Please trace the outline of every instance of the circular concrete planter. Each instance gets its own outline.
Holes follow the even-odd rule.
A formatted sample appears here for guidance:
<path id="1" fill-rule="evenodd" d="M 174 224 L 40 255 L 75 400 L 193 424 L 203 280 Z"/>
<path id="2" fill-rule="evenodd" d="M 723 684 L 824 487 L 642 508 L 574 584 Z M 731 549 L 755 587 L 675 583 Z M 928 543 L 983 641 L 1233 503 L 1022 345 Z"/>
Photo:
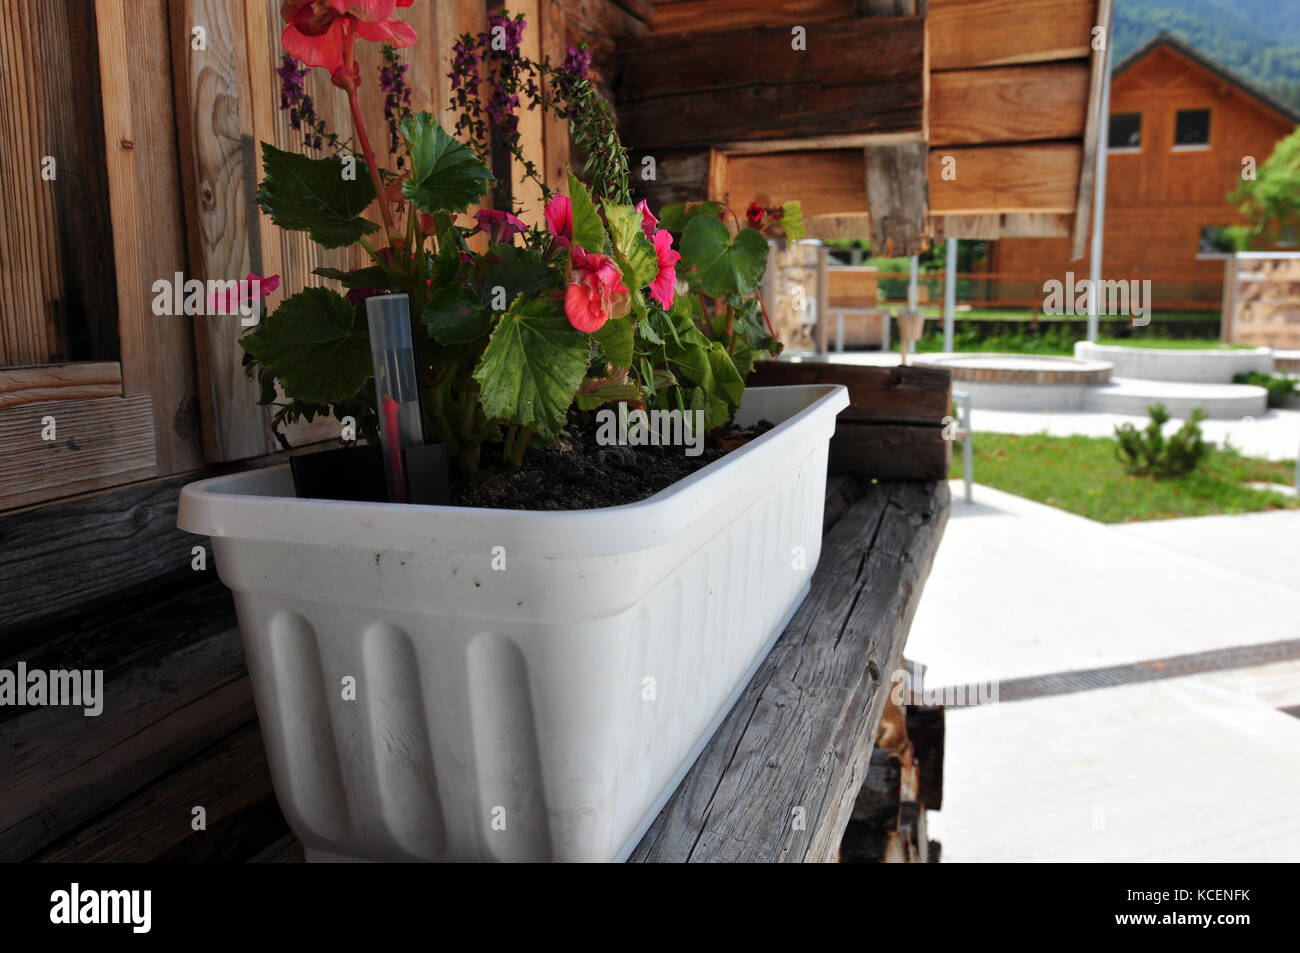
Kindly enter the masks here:
<path id="1" fill-rule="evenodd" d="M 1081 409 L 1088 389 L 1109 382 L 1112 367 L 1108 362 L 1065 357 L 991 353 L 930 354 L 917 355 L 915 363 L 945 368 L 951 371 L 955 387 L 971 395 L 974 406 L 979 409 L 1033 411 Z"/>
<path id="2" fill-rule="evenodd" d="M 1247 372 L 1270 373 L 1274 370 L 1273 351 L 1267 347 L 1242 350 L 1225 349 L 1181 350 L 1104 345 L 1081 341 L 1074 345 L 1075 358 L 1110 362 L 1114 368 L 1114 377 L 1158 381 L 1230 384 L 1235 374 Z"/>

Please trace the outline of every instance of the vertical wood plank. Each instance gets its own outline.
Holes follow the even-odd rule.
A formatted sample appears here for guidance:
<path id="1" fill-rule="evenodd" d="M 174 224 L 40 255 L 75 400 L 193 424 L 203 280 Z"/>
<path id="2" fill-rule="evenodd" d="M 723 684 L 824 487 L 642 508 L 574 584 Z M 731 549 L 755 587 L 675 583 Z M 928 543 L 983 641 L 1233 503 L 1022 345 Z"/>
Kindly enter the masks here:
<path id="1" fill-rule="evenodd" d="M 523 164 L 516 158 L 511 159 L 511 193 L 514 203 L 520 209 L 519 216 L 528 225 L 543 225 L 543 204 L 541 188 L 525 174 Z M 522 104 L 517 116 L 522 154 L 534 164 L 539 174 L 544 174 L 547 164 L 545 153 L 543 113 L 540 108 L 529 110 Z M 525 26 L 521 41 L 521 52 L 524 57 L 534 61 L 540 60 L 542 55 L 543 7 L 541 0 L 511 0 L 507 7 L 511 14 L 524 14 Z"/>
<path id="2" fill-rule="evenodd" d="M 551 190 L 564 191 L 567 187 L 566 173 L 569 165 L 570 141 L 567 120 L 558 118 L 553 114 L 547 114 L 543 120 L 544 180 Z M 541 0 L 540 30 L 542 55 L 554 66 L 563 63 L 567 50 L 566 38 L 565 7 L 563 0 Z"/>
<path id="3" fill-rule="evenodd" d="M 168 474 L 193 469 L 203 464 L 192 327 L 184 318 L 153 315 L 153 283 L 184 270 L 184 222 L 181 206 L 181 182 L 177 166 L 172 90 L 157 80 L 169 73 L 171 59 L 165 0 L 96 0 L 95 6 L 116 281 L 123 393 L 126 397 L 147 395 L 151 398 L 158 474 Z"/>
<path id="4" fill-rule="evenodd" d="M 170 0 L 178 143 L 186 198 L 189 275 L 200 280 L 240 280 L 253 270 L 249 225 L 251 199 L 245 175 L 245 150 L 253 146 L 245 131 L 251 119 L 251 101 L 248 88 L 242 4 L 228 4 L 214 0 Z M 257 456 L 275 448 L 266 437 L 268 413 L 257 402 L 257 385 L 244 373 L 239 338 L 244 330 L 239 315 L 199 315 L 194 320 L 205 452 L 210 460 L 231 460 Z M 196 26 L 206 31 L 206 49 L 195 50 L 190 38 Z"/>

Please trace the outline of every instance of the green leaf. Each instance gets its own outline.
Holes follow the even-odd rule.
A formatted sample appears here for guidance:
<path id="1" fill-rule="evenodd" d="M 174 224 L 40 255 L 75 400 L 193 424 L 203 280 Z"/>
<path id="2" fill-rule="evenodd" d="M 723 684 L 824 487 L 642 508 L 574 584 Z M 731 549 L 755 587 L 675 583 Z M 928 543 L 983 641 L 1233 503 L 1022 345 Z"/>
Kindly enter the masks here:
<path id="1" fill-rule="evenodd" d="M 645 396 L 640 387 L 633 383 L 622 383 L 608 382 L 588 392 L 580 393 L 576 396 L 576 405 L 583 410 L 590 410 L 607 403 L 620 401 L 635 402 L 643 402 Z"/>
<path id="2" fill-rule="evenodd" d="M 454 284 L 431 289 L 428 302 L 422 314 L 422 319 L 430 335 L 440 344 L 447 345 L 466 343 L 488 333 L 491 327 L 491 313 L 472 289 L 460 284 Z"/>
<path id="3" fill-rule="evenodd" d="M 320 267 L 313 269 L 313 274 L 328 278 L 339 280 L 347 289 L 357 289 L 372 288 L 385 290 L 390 287 L 391 282 L 386 272 L 380 266 L 371 266 L 350 271 L 326 267 Z"/>
<path id="4" fill-rule="evenodd" d="M 350 179 L 343 178 L 344 164 L 338 157 L 314 158 L 281 150 L 263 142 L 263 167 L 265 175 L 257 194 L 257 202 L 277 226 L 289 230 L 306 230 L 312 241 L 326 248 L 344 247 L 377 230 L 378 226 L 359 216 L 375 199 L 374 185 L 364 172 Z"/>
<path id="5" fill-rule="evenodd" d="M 807 234 L 802 219 L 801 202 L 796 200 L 783 203 L 780 224 L 788 240 L 795 241 L 804 239 Z"/>
<path id="6" fill-rule="evenodd" d="M 630 289 L 635 290 L 647 287 L 658 275 L 658 259 L 653 245 L 644 233 L 642 215 L 634 206 L 622 205 L 605 201 L 603 206 L 624 280 L 624 284 Z"/>
<path id="7" fill-rule="evenodd" d="M 496 327 L 473 377 L 482 384 L 480 401 L 488 418 L 502 418 L 533 430 L 545 438 L 552 439 L 557 435 L 588 366 L 589 348 L 588 336 L 569 325 L 560 298 L 519 298 Z"/>
<path id="8" fill-rule="evenodd" d="M 405 118 L 398 127 L 406 141 L 412 162 L 411 177 L 402 183 L 403 194 L 424 212 L 453 211 L 461 212 L 481 198 L 486 190 L 486 184 L 492 177 L 490 170 L 477 156 L 472 149 L 449 135 L 427 111 Z"/>
<path id="9" fill-rule="evenodd" d="M 739 405 L 744 392 L 744 381 L 724 346 L 719 341 L 712 341 L 708 357 L 715 385 L 722 393 L 716 396 L 724 396 L 733 407 Z"/>
<path id="10" fill-rule="evenodd" d="M 718 202 L 706 201 L 695 204 L 688 209 L 684 203 L 676 203 L 663 207 L 660 211 L 660 226 L 667 229 L 675 235 L 681 235 L 684 230 L 693 219 L 700 216 L 707 216 L 717 219 L 722 211 L 722 206 Z"/>
<path id="11" fill-rule="evenodd" d="M 656 328 L 658 321 L 658 316 L 656 312 L 651 311 L 645 320 L 637 322 L 637 331 L 640 337 L 652 344 L 657 345 L 664 345 L 664 340 Z"/>
<path id="12" fill-rule="evenodd" d="M 354 308 L 346 299 L 330 289 L 315 287 L 305 289 L 285 300 L 255 331 L 241 339 L 243 347 L 278 379 L 287 396 L 306 403 L 326 404 L 353 397 L 372 374 L 372 368 L 368 335 L 363 325 L 359 325 Z"/>
<path id="13" fill-rule="evenodd" d="M 603 253 L 605 244 L 605 230 L 589 194 L 581 182 L 570 173 L 568 177 L 569 193 L 573 208 L 573 242 L 589 252 Z"/>
<path id="14" fill-rule="evenodd" d="M 633 354 L 634 327 L 631 315 L 626 315 L 620 319 L 607 321 L 592 335 L 600 346 L 608 362 L 616 367 L 625 368 L 631 365 Z"/>
<path id="15" fill-rule="evenodd" d="M 479 283 L 484 303 L 491 305 L 497 287 L 505 288 L 506 308 L 519 295 L 531 295 L 550 286 L 556 290 L 559 286 L 560 271 L 547 266 L 540 252 L 509 244 L 501 243 L 490 247 L 487 253 L 480 261 Z"/>
<path id="16" fill-rule="evenodd" d="M 686 227 L 681 243 L 682 265 L 696 268 L 699 284 L 705 293 L 716 297 L 735 292 L 748 293 L 754 289 L 765 271 L 768 253 L 767 241 L 754 229 L 744 228 L 731 240 L 726 225 L 712 217 L 696 217 Z"/>

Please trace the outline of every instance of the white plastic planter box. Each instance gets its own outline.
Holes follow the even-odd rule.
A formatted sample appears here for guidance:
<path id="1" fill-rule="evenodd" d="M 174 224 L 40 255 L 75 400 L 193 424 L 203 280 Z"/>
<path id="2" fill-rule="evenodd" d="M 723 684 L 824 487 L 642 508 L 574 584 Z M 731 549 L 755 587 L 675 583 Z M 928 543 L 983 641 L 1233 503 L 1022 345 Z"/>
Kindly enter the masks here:
<path id="1" fill-rule="evenodd" d="M 298 500 L 286 465 L 207 480 L 183 488 L 178 519 L 180 528 L 210 536 L 220 577 L 233 591 L 276 795 L 309 859 L 621 861 L 630 853 L 756 670 L 807 591 L 820 551 L 828 443 L 848 393 L 838 384 L 747 389 L 736 420 L 778 424 L 761 437 L 642 502 L 602 509 L 551 512 Z"/>

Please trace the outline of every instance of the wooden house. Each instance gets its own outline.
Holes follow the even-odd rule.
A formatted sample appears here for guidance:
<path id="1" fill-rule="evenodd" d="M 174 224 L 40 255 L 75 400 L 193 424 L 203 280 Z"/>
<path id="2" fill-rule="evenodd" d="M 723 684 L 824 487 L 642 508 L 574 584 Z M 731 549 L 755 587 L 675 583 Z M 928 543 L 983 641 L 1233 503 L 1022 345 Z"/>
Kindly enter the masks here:
<path id="1" fill-rule="evenodd" d="M 1162 34 L 1125 59 L 1114 71 L 1111 89 L 1103 269 L 1105 278 L 1150 280 L 1156 308 L 1218 310 L 1222 298 L 1223 252 L 1214 235 L 1218 229 L 1245 221 L 1226 199 L 1245 173 L 1267 160 L 1277 142 L 1295 130 L 1300 112 L 1258 90 L 1177 38 Z M 1066 241 L 1005 238 L 993 244 L 987 267 L 1000 278 L 997 286 L 1039 287 L 1050 278 L 1062 279 L 1067 270 L 1086 277 L 1091 263 L 1072 259 Z"/>

